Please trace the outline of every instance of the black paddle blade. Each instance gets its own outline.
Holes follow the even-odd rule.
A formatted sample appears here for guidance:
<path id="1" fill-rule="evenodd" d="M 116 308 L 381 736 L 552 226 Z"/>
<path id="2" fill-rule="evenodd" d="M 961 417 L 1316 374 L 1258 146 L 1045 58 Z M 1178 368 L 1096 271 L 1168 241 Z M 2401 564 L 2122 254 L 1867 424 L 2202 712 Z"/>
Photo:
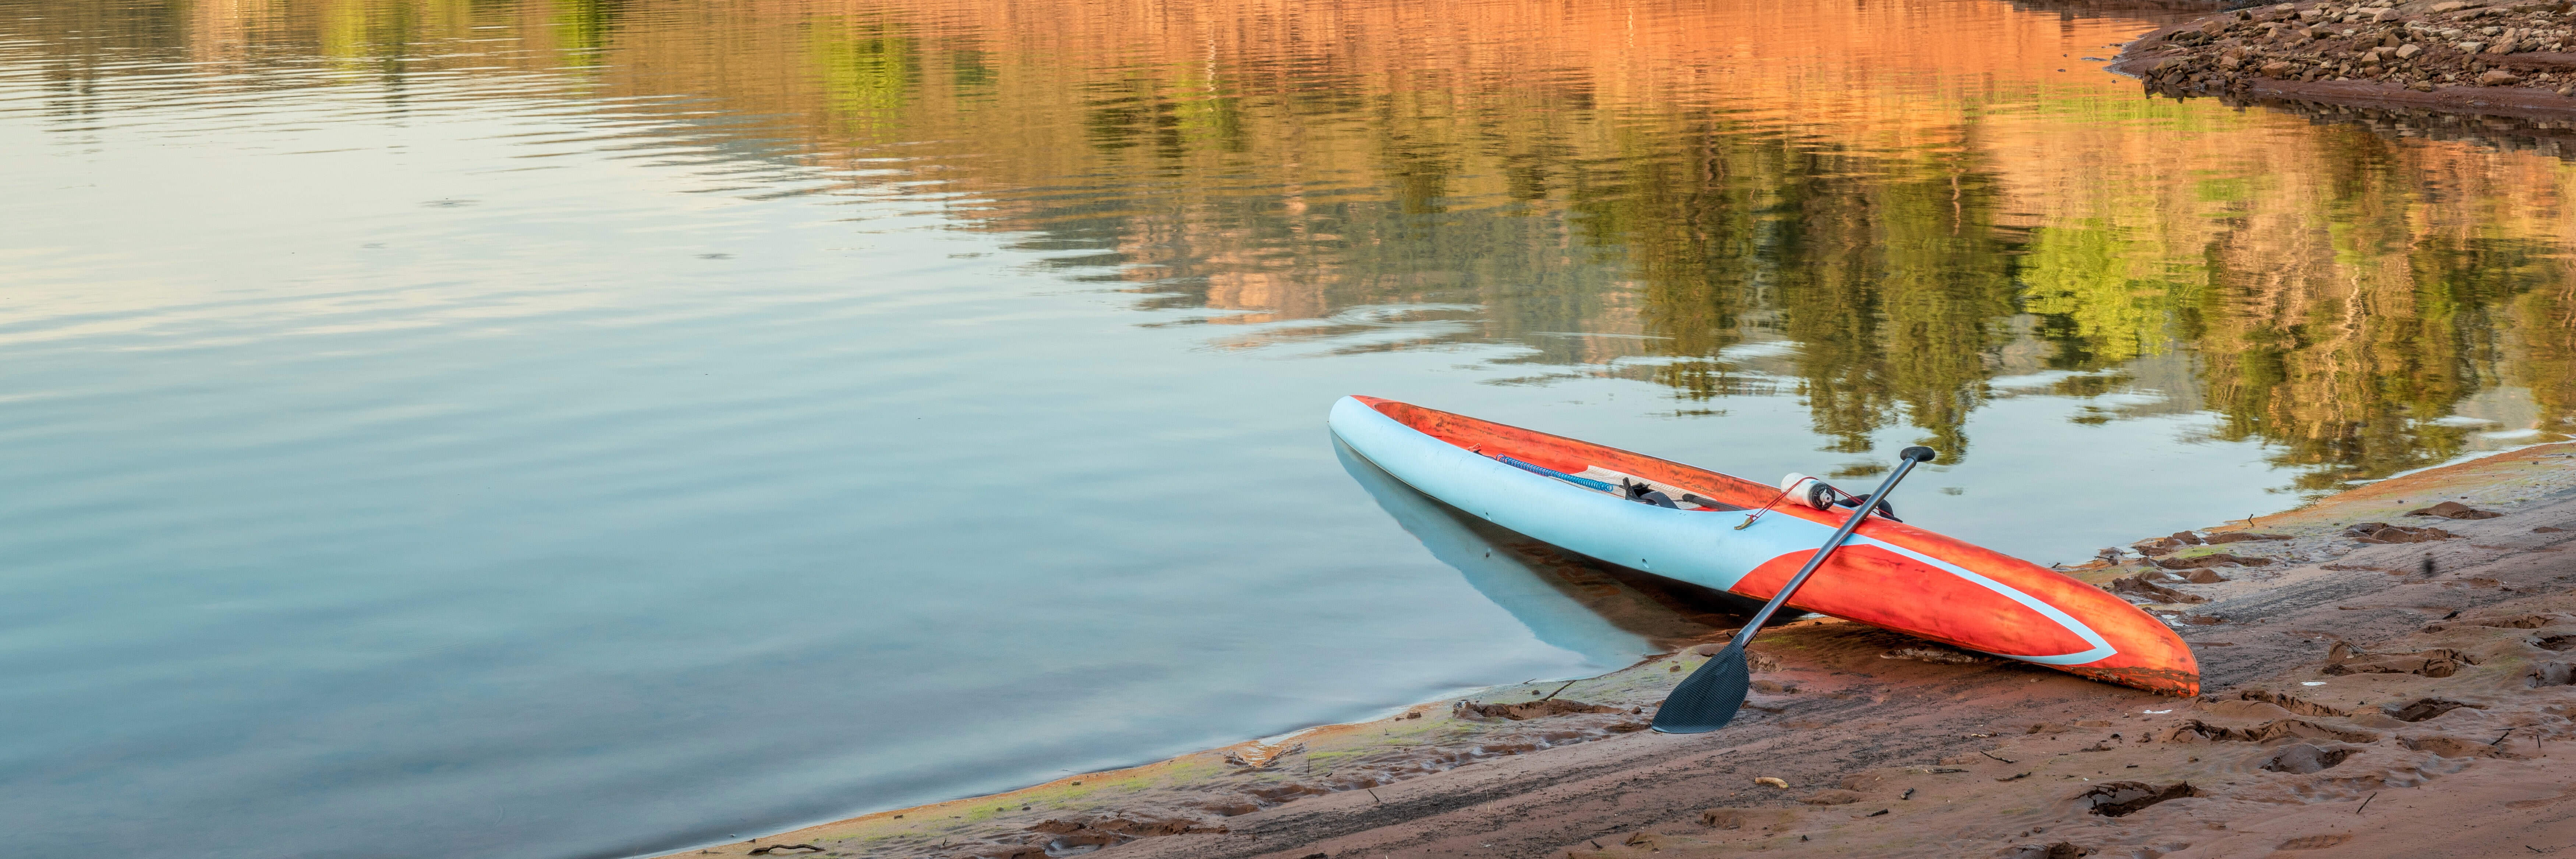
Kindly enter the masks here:
<path id="1" fill-rule="evenodd" d="M 1659 709 L 1652 723 L 1652 729 L 1660 733 L 1681 734 L 1704 733 L 1722 728 L 1734 718 L 1749 695 L 1750 673 L 1745 653 L 1739 643 L 1732 643 L 1696 670 L 1673 690 Z"/>

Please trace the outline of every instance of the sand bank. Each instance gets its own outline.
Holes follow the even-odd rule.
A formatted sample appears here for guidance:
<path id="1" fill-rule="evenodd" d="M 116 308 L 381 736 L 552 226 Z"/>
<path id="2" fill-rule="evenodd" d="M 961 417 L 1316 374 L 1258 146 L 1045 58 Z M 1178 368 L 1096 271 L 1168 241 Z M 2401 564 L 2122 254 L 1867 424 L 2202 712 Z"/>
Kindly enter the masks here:
<path id="1" fill-rule="evenodd" d="M 2576 503 L 2576 443 L 2525 449 L 2369 485 L 2287 513 L 2228 522 L 2182 539 L 2155 536 L 2070 573 L 2142 593 L 2181 629 L 2203 664 L 2204 696 L 2167 698 L 2017 663 L 1972 659 L 1857 624 L 1813 617 L 1762 635 L 1754 707 L 1726 731 L 1682 738 L 1640 730 L 1667 689 L 1701 660 L 1688 649 L 1591 680 L 1493 689 L 1471 700 L 1430 703 L 1383 721 L 1346 725 L 983 797 L 865 816 L 684 855 L 1035 857 L 1091 850 L 1104 857 L 1736 856 L 1755 849 L 1790 855 L 1951 856 L 2490 856 L 2576 849 L 2576 786 L 2550 756 L 2576 753 Z M 2504 515 L 2462 520 L 2407 514 L 2444 501 Z"/>

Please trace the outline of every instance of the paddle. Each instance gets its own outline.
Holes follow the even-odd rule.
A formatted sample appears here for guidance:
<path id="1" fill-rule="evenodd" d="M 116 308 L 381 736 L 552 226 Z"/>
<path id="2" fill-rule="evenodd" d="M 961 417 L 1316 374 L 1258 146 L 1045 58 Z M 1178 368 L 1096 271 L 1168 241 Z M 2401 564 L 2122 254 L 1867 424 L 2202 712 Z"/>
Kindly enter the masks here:
<path id="1" fill-rule="evenodd" d="M 1687 734 L 1713 731 L 1730 723 L 1748 697 L 1750 677 L 1744 649 L 1761 627 L 1837 549 L 1915 465 L 1933 459 L 1938 455 L 1929 447 L 1915 446 L 1900 451 L 1900 463 L 1874 494 L 1858 500 L 1849 517 L 1791 579 L 1754 615 L 1721 651 L 1674 688 L 1653 719 L 1652 728 L 1659 733 Z"/>

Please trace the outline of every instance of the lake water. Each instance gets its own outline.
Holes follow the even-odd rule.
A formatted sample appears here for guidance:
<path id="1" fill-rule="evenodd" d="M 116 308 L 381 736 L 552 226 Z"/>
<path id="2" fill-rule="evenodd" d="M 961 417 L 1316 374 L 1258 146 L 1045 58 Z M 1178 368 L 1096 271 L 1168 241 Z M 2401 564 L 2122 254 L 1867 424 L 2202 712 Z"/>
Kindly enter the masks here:
<path id="1" fill-rule="evenodd" d="M 2145 96 L 2098 61 L 2165 14 L 1994 2 L 983 2 L 979 0 L 0 0 L 0 796 L 11 852 L 203 857 L 613 857 L 729 840 L 862 811 L 985 792 L 1377 712 L 1465 688 L 1607 670 L 1652 647 L 1653 622 L 1585 614 L 1543 563 L 1473 557 L 1496 540 L 1341 458 L 1322 423 L 1333 397 L 1365 392 L 1599 441 L 1769 480 L 1790 469 L 1864 482 L 1904 444 L 1931 443 L 1946 455 L 1902 489 L 1907 519 L 2048 564 L 2140 537 L 2293 506 L 2308 493 L 2576 430 L 2576 290 L 2566 163 L 2501 136 Z"/>

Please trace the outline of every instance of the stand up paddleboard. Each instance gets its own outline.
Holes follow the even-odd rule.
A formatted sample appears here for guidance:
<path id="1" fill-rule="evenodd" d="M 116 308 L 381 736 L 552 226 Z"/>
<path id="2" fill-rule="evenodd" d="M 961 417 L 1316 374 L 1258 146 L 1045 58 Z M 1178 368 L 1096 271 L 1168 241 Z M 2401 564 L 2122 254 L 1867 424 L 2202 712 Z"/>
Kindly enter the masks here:
<path id="1" fill-rule="evenodd" d="M 1611 564 L 1767 601 L 1836 529 L 1859 510 L 1834 505 L 1831 491 L 1807 482 L 1778 487 L 1591 443 L 1388 400 L 1354 396 L 1338 400 L 1329 416 L 1330 429 L 1354 451 L 1414 489 L 1497 525 Z M 1980 653 L 2057 668 L 2085 677 L 2175 695 L 2197 695 L 2200 679 L 2192 652 L 2167 625 L 2108 592 L 2037 565 L 1896 521 L 1882 512 L 1872 516 L 1788 603 L 1790 607 L 1884 628 Z"/>

